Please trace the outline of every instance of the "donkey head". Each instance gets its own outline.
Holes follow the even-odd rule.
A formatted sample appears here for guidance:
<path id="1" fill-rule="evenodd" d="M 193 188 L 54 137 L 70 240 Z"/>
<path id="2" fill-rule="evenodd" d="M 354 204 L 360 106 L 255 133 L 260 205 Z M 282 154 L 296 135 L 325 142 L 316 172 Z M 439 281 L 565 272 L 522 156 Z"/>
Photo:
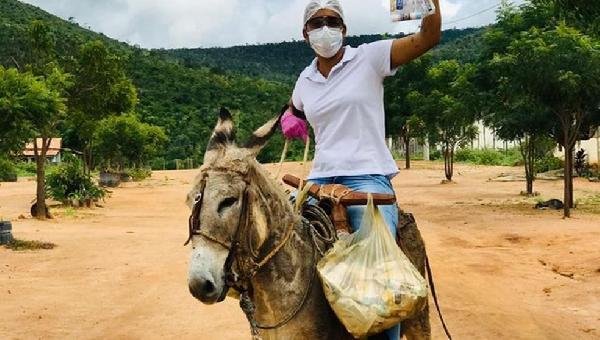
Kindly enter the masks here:
<path id="1" fill-rule="evenodd" d="M 191 231 L 192 252 L 189 269 L 188 283 L 191 294 L 204 303 L 209 304 L 221 301 L 227 292 L 224 267 L 238 227 L 248 207 L 246 203 L 250 186 L 257 163 L 256 156 L 276 130 L 279 117 L 275 117 L 255 131 L 246 145 L 238 146 L 235 141 L 235 129 L 231 114 L 226 109 L 222 109 L 216 126 L 210 139 L 204 158 L 204 163 L 192 189 L 187 198 L 187 202 L 190 207 L 196 207 L 193 214 L 197 217 L 197 232 Z M 258 248 L 267 236 L 266 223 L 258 223 L 251 236 L 251 240 Z M 261 219 L 261 214 L 253 214 L 253 219 Z"/>

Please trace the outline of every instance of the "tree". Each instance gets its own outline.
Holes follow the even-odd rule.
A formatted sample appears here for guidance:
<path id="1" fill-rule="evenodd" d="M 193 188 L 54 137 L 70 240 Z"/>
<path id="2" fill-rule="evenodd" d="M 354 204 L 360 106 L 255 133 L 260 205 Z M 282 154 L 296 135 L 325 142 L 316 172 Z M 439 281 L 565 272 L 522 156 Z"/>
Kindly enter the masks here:
<path id="1" fill-rule="evenodd" d="M 0 154 L 5 155 L 15 154 L 23 150 L 26 142 L 30 136 L 29 125 L 25 117 L 25 113 L 21 110 L 15 110 L 21 103 L 22 98 L 18 98 L 16 92 L 17 86 L 23 82 L 17 69 L 6 69 L 0 66 L 0 127 Z"/>
<path id="2" fill-rule="evenodd" d="M 56 132 L 57 122 L 61 120 L 65 112 L 65 101 L 62 95 L 62 91 L 68 82 L 66 75 L 56 68 L 46 79 L 34 76 L 31 72 L 21 73 L 14 69 L 5 69 L 0 66 L 0 113 L 14 118 L 12 127 L 18 126 L 21 131 L 11 134 L 15 140 L 33 140 L 36 155 L 37 177 L 37 187 L 36 191 L 37 205 L 37 217 L 44 220 L 46 216 L 45 193 L 45 172 L 46 154 L 51 139 Z M 42 141 L 39 149 L 36 140 L 38 136 Z"/>
<path id="3" fill-rule="evenodd" d="M 595 130 L 600 124 L 600 45 L 598 41 L 563 23 L 553 29 L 547 30 L 532 28 L 521 34 L 520 38 L 510 44 L 505 54 L 497 55 L 494 61 L 499 69 L 503 69 L 507 77 L 528 93 L 539 103 L 544 105 L 552 114 L 556 123 L 550 132 L 565 149 L 564 217 L 570 217 L 570 210 L 573 206 L 573 151 L 577 141 L 591 138 Z"/>
<path id="4" fill-rule="evenodd" d="M 167 137 L 161 128 L 140 122 L 134 115 L 124 115 L 122 116 L 114 116 L 104 119 L 99 123 L 94 136 L 94 149 L 104 169 L 111 169 L 122 170 L 126 167 L 138 168 L 144 165 L 153 158 L 158 156 L 167 141 Z"/>
<path id="5" fill-rule="evenodd" d="M 28 50 L 26 56 L 26 67 L 34 74 L 38 76 L 43 76 L 52 72 L 53 69 L 57 67 L 55 49 L 56 39 L 53 32 L 47 23 L 38 20 L 34 20 L 29 25 L 27 37 Z"/>
<path id="6" fill-rule="evenodd" d="M 554 27 L 558 25 L 564 21 L 568 26 L 576 28 L 586 34 L 591 36 L 600 37 L 600 21 L 597 20 L 600 15 L 600 4 L 594 0 L 531 0 L 531 4 L 524 9 L 529 12 L 536 12 L 547 17 L 546 27 Z"/>
<path id="7" fill-rule="evenodd" d="M 45 175 L 46 155 L 52 139 L 57 133 L 57 127 L 65 112 L 64 96 L 70 84 L 70 75 L 63 72 L 57 64 L 54 50 L 55 44 L 55 39 L 52 31 L 48 25 L 40 21 L 32 21 L 28 30 L 28 39 L 29 54 L 26 67 L 35 78 L 25 79 L 21 85 L 25 91 L 36 98 L 28 103 L 28 110 L 23 112 L 23 118 L 27 123 L 31 134 L 36 164 L 37 187 L 36 192 L 36 202 L 37 218 L 45 220 L 47 213 L 47 208 L 45 203 L 46 195 Z"/>
<path id="8" fill-rule="evenodd" d="M 482 53 L 478 65 L 478 71 L 476 79 L 478 90 L 486 97 L 483 103 L 483 117 L 485 124 L 493 128 L 500 138 L 518 142 L 524 163 L 526 182 L 526 191 L 528 195 L 534 195 L 533 184 L 536 175 L 535 168 L 536 159 L 544 152 L 540 152 L 542 141 L 548 130 L 552 128 L 551 113 L 526 91 L 522 88 L 520 83 L 516 82 L 505 74 L 504 65 L 496 63 L 495 56 L 506 51 L 511 42 L 518 37 L 522 30 L 530 25 L 538 22 L 537 18 L 525 16 L 522 12 L 504 0 L 498 14 L 498 23 L 487 30 L 483 36 Z"/>
<path id="9" fill-rule="evenodd" d="M 409 94 L 413 91 L 426 91 L 426 83 L 427 71 L 432 63 L 431 55 L 427 54 L 402 67 L 396 76 L 387 80 L 385 84 L 385 100 L 386 122 L 386 130 L 397 132 L 404 142 L 405 153 L 405 163 L 406 169 L 411 169 L 410 140 L 413 138 L 426 138 L 426 132 L 422 118 L 417 114 L 418 110 L 412 107 L 409 98 Z"/>
<path id="10" fill-rule="evenodd" d="M 137 105 L 137 93 L 135 87 L 125 74 L 122 59 L 109 51 L 102 41 L 97 40 L 86 43 L 82 46 L 77 60 L 77 65 L 74 71 L 74 85 L 70 91 L 69 109 L 70 113 L 68 138 L 73 146 L 83 151 L 88 171 L 92 169 L 94 164 L 92 156 L 93 143 L 93 137 L 99 121 L 111 115 L 117 115 L 131 111 Z"/>
<path id="11" fill-rule="evenodd" d="M 519 145 L 525 171 L 526 183 L 526 194 L 534 196 L 534 189 L 533 185 L 536 177 L 536 162 L 547 155 L 548 151 L 547 142 L 547 134 L 554 124 L 550 113 L 535 102 L 530 101 L 531 97 L 512 87 L 517 83 L 512 82 L 507 78 L 502 78 L 502 84 L 497 87 L 497 93 L 503 100 L 499 102 L 491 101 L 487 103 L 494 106 L 484 118 L 484 123 L 493 128 L 497 136 L 504 140 L 516 141 Z"/>
<path id="12" fill-rule="evenodd" d="M 454 171 L 454 154 L 457 146 L 464 144 L 474 139 L 477 134 L 477 129 L 474 125 L 477 115 L 477 109 L 475 103 L 475 91 L 472 84 L 472 78 L 477 70 L 473 64 L 461 64 L 455 60 L 447 60 L 439 63 L 430 68 L 427 73 L 428 86 L 429 90 L 425 92 L 413 91 L 409 94 L 409 101 L 418 113 L 425 123 L 431 140 L 436 144 L 441 144 L 445 162 L 445 176 L 447 181 L 452 181 Z"/>

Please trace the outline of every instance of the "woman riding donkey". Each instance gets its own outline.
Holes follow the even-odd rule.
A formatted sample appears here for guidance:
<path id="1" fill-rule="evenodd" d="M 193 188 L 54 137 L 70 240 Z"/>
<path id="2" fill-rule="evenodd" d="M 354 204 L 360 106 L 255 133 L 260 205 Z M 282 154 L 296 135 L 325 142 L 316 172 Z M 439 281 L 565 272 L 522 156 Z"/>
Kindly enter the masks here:
<path id="1" fill-rule="evenodd" d="M 390 180 L 398 173 L 398 167 L 385 143 L 384 82 L 385 77 L 394 75 L 398 67 L 417 58 L 438 44 L 441 36 L 441 19 L 439 0 L 433 0 L 438 11 L 423 19 L 420 32 L 403 38 L 378 41 L 355 48 L 343 45 L 347 30 L 343 9 L 338 0 L 311 0 L 304 13 L 303 36 L 313 49 L 317 57 L 312 62 L 299 76 L 292 95 L 292 110 L 284 115 L 283 121 L 284 135 L 289 128 L 302 123 L 291 116 L 291 112 L 306 119 L 315 131 L 316 152 L 312 170 L 307 180 L 319 185 L 340 184 L 356 191 L 374 193 L 395 194 Z M 398 209 L 396 205 L 380 206 L 380 209 L 392 234 L 396 235 L 398 220 Z M 351 226 L 355 231 L 359 227 L 365 207 L 348 207 L 348 213 Z M 398 339 L 400 334 L 399 325 L 384 332 L 388 339 Z"/>

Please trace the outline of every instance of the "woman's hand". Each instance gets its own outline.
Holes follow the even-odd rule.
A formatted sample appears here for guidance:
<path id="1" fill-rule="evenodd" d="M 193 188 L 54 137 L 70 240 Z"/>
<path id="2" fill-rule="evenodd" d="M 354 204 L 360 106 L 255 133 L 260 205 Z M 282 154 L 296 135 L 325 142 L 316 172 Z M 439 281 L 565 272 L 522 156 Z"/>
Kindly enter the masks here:
<path id="1" fill-rule="evenodd" d="M 436 12 L 423 18 L 420 32 L 410 36 L 394 40 L 391 53 L 391 63 L 392 69 L 396 68 L 402 65 L 406 64 L 424 54 L 439 43 L 441 36 L 441 10 L 439 4 L 439 0 L 433 0 L 433 2 L 436 7 Z"/>
<path id="2" fill-rule="evenodd" d="M 300 118 L 296 117 L 293 113 L 293 107 L 289 105 L 289 107 L 282 116 L 280 120 L 280 124 L 285 138 L 289 140 L 298 139 L 306 143 L 309 137 L 308 132 L 308 127 L 306 122 Z"/>

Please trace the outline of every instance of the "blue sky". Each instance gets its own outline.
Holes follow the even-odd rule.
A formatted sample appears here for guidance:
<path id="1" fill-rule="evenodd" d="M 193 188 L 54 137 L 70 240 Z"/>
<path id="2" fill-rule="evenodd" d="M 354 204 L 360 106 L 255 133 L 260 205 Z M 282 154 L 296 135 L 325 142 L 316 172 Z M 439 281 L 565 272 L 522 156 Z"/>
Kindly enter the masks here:
<path id="1" fill-rule="evenodd" d="M 23 0 L 65 19 L 72 17 L 81 25 L 119 40 L 149 48 L 205 47 L 238 45 L 285 41 L 302 39 L 301 32 L 303 10 L 308 0 L 257 0 L 251 1 L 233 0 L 35 0 Z M 351 35 L 378 33 L 415 32 L 418 28 L 418 22 L 400 23 L 392 23 L 389 14 L 389 0 L 340 0 L 346 13 L 346 21 Z M 443 28 L 458 28 L 480 26 L 494 22 L 495 16 L 494 5 L 499 4 L 501 0 L 440 0 L 445 22 L 449 23 Z M 510 0 L 516 4 L 521 4 L 526 0 Z"/>

